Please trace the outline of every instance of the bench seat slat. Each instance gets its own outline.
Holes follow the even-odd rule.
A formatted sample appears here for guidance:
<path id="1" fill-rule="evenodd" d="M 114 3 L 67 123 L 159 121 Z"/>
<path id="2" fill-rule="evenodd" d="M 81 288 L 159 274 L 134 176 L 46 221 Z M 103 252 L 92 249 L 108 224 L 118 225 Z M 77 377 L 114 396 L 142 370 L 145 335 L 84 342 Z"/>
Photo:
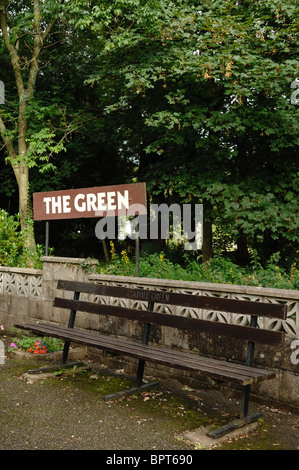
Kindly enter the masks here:
<path id="1" fill-rule="evenodd" d="M 267 330 L 262 329 L 229 324 L 174 315 L 160 313 L 143 310 L 139 310 L 117 306 L 79 300 L 68 299 L 56 297 L 54 301 L 54 307 L 66 308 L 71 310 L 103 315 L 109 315 L 149 323 L 155 323 L 166 326 L 195 331 L 217 334 L 221 336 L 227 336 L 239 339 L 259 342 L 265 344 L 279 345 L 283 343 L 284 335 L 281 331 Z"/>
<path id="2" fill-rule="evenodd" d="M 40 324 L 15 324 L 17 328 L 26 329 L 45 336 L 50 335 L 64 340 L 98 348 L 111 352 L 121 353 L 145 361 L 149 359 L 154 362 L 165 364 L 179 368 L 193 370 L 202 374 L 218 379 L 245 385 L 256 383 L 262 380 L 275 377 L 275 373 L 269 371 L 227 362 L 216 359 L 208 358 L 175 350 L 169 350 L 142 344 L 119 337 L 114 337 L 110 335 L 98 334 L 88 332 L 54 325 Z"/>
<path id="3" fill-rule="evenodd" d="M 100 295 L 112 297 L 120 297 L 139 301 L 154 302 L 172 305 L 206 309 L 209 310 L 223 311 L 233 313 L 272 317 L 283 319 L 287 319 L 287 306 L 284 304 L 269 304 L 254 301 L 222 298 L 184 294 L 160 290 L 158 291 L 147 289 L 125 287 L 65 280 L 59 280 L 57 288 L 63 290 L 76 291 L 96 295 Z"/>

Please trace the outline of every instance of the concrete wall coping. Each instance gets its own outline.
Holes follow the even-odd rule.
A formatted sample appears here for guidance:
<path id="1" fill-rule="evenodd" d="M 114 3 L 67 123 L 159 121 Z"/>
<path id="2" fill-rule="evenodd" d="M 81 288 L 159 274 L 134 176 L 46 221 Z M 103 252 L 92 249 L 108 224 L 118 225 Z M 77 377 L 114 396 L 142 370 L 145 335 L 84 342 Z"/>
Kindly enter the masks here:
<path id="1" fill-rule="evenodd" d="M 93 265 L 99 264 L 98 263 L 98 261 L 93 259 L 79 258 L 63 257 L 45 256 L 44 256 L 39 259 L 44 263 L 54 263 L 75 264 L 80 264 L 82 265 L 87 263 Z"/>
<path id="2" fill-rule="evenodd" d="M 88 278 L 92 281 L 124 282 L 129 284 L 154 286 L 164 288 L 174 288 L 198 290 L 207 290 L 221 292 L 229 292 L 238 294 L 242 294 L 259 296 L 263 295 L 264 296 L 276 298 L 284 298 L 290 300 L 299 300 L 299 290 L 294 290 L 271 288 L 258 287 L 243 285 L 224 284 L 199 282 L 195 281 L 185 281 L 162 279 L 139 277 L 132 277 L 111 275 L 99 274 L 91 274 Z"/>
<path id="3" fill-rule="evenodd" d="M 28 268 L 12 267 L 4 266 L 0 266 L 0 272 L 12 273 L 25 275 L 42 276 L 43 274 L 43 270 L 41 269 Z"/>

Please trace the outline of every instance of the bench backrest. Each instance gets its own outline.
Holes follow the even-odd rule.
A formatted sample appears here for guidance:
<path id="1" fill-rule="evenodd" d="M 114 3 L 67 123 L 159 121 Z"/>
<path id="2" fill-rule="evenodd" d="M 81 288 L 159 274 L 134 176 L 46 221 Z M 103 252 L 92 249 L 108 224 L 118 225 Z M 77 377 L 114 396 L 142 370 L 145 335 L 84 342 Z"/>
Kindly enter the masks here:
<path id="1" fill-rule="evenodd" d="M 221 336 L 226 336 L 247 341 L 278 345 L 283 343 L 284 333 L 280 331 L 268 330 L 257 328 L 257 317 L 267 317 L 281 319 L 286 319 L 287 311 L 287 306 L 280 304 L 269 304 L 252 301 L 235 300 L 223 298 L 219 298 L 152 290 L 135 288 L 114 286 L 63 280 L 59 280 L 56 288 L 74 292 L 74 299 L 56 297 L 53 306 L 70 309 L 74 317 L 76 310 L 93 314 L 114 316 L 151 324 L 157 324 L 182 329 L 211 333 Z M 182 316 L 153 312 L 155 303 L 186 307 L 197 309 L 205 309 L 247 315 L 252 317 L 251 326 L 242 326 Z M 148 302 L 147 310 L 136 309 L 79 300 L 80 293 L 136 300 Z"/>

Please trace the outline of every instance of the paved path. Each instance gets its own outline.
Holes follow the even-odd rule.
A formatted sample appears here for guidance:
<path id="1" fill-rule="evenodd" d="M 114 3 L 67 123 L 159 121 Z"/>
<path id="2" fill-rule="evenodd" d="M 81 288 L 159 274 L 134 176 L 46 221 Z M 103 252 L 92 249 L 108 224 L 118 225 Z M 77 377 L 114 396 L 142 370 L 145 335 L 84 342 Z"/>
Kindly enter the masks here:
<path id="1" fill-rule="evenodd" d="M 177 440 L 175 436 L 175 430 L 170 429 L 171 423 L 158 417 L 154 419 L 135 410 L 123 403 L 116 402 L 107 404 L 94 394 L 65 385 L 59 387 L 48 380 L 46 384 L 38 383 L 30 384 L 20 380 L 20 375 L 14 375 L 13 363 L 8 361 L 0 370 L 0 401 L 1 405 L 0 422 L 0 449 L 11 450 L 46 450 L 59 449 L 96 450 L 157 449 L 188 449 L 188 446 Z"/>
<path id="2" fill-rule="evenodd" d="M 173 420 L 157 415 L 153 416 L 142 408 L 131 406 L 129 402 L 125 400 L 108 403 L 103 401 L 94 393 L 75 388 L 63 380 L 59 386 L 50 380 L 28 383 L 20 379 L 21 374 L 14 360 L 7 360 L 5 364 L 0 366 L 0 401 L 1 405 L 0 420 L 0 450 L 148 450 L 187 451 L 195 448 L 179 436 L 182 429 L 178 430 L 178 420 Z M 291 449 L 299 449 L 299 419 L 298 415 L 279 410 L 272 411 L 264 407 L 267 415 L 266 419 L 272 422 L 273 437 L 271 441 L 281 445 L 279 439 L 282 438 L 284 447 Z"/>

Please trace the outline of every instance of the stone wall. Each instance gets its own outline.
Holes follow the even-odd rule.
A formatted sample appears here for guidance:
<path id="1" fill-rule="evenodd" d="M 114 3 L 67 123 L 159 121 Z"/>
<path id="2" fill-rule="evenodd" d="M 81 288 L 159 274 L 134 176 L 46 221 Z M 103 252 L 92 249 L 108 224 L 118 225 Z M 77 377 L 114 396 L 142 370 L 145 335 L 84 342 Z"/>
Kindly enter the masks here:
<path id="1" fill-rule="evenodd" d="M 72 258 L 43 257 L 43 270 L 0 267 L 0 323 L 7 328 L 12 328 L 15 322 L 40 321 L 67 324 L 68 312 L 53 308 L 52 303 L 57 292 L 56 285 L 59 278 L 64 279 L 140 287 L 199 295 L 222 297 L 272 303 L 286 303 L 288 307 L 288 318 L 284 321 L 262 320 L 261 327 L 268 329 L 283 330 L 286 334 L 286 340 L 283 348 L 256 345 L 255 365 L 276 370 L 277 378 L 263 383 L 253 389 L 254 394 L 273 398 L 286 403 L 299 405 L 299 379 L 298 375 L 299 367 L 291 357 L 295 340 L 299 338 L 299 291 L 259 288 L 253 287 L 155 279 L 91 274 L 95 262 Z M 206 334 L 184 333 L 165 327 L 153 327 L 153 340 L 158 343 L 177 348 L 227 359 L 244 359 L 246 352 L 243 344 L 222 338 L 212 338 Z M 140 337 L 141 331 L 140 326 L 115 319 L 106 319 L 81 313 L 77 317 L 76 323 L 78 327 L 93 330 L 101 329 L 116 334 Z M 249 317 L 222 312 L 204 311 L 177 307 L 173 308 L 157 304 L 154 310 L 175 315 L 183 315 L 221 322 L 237 324 L 247 324 Z M 146 308 L 146 304 L 130 300 L 89 298 L 89 300 L 100 302 L 127 302 L 127 306 Z M 181 377 L 183 373 L 172 369 L 170 376 Z M 159 373 L 167 375 L 170 371 L 159 367 Z M 187 376 L 192 380 L 196 380 L 195 374 Z M 102 356 L 98 353 L 97 358 L 101 360 Z"/>

